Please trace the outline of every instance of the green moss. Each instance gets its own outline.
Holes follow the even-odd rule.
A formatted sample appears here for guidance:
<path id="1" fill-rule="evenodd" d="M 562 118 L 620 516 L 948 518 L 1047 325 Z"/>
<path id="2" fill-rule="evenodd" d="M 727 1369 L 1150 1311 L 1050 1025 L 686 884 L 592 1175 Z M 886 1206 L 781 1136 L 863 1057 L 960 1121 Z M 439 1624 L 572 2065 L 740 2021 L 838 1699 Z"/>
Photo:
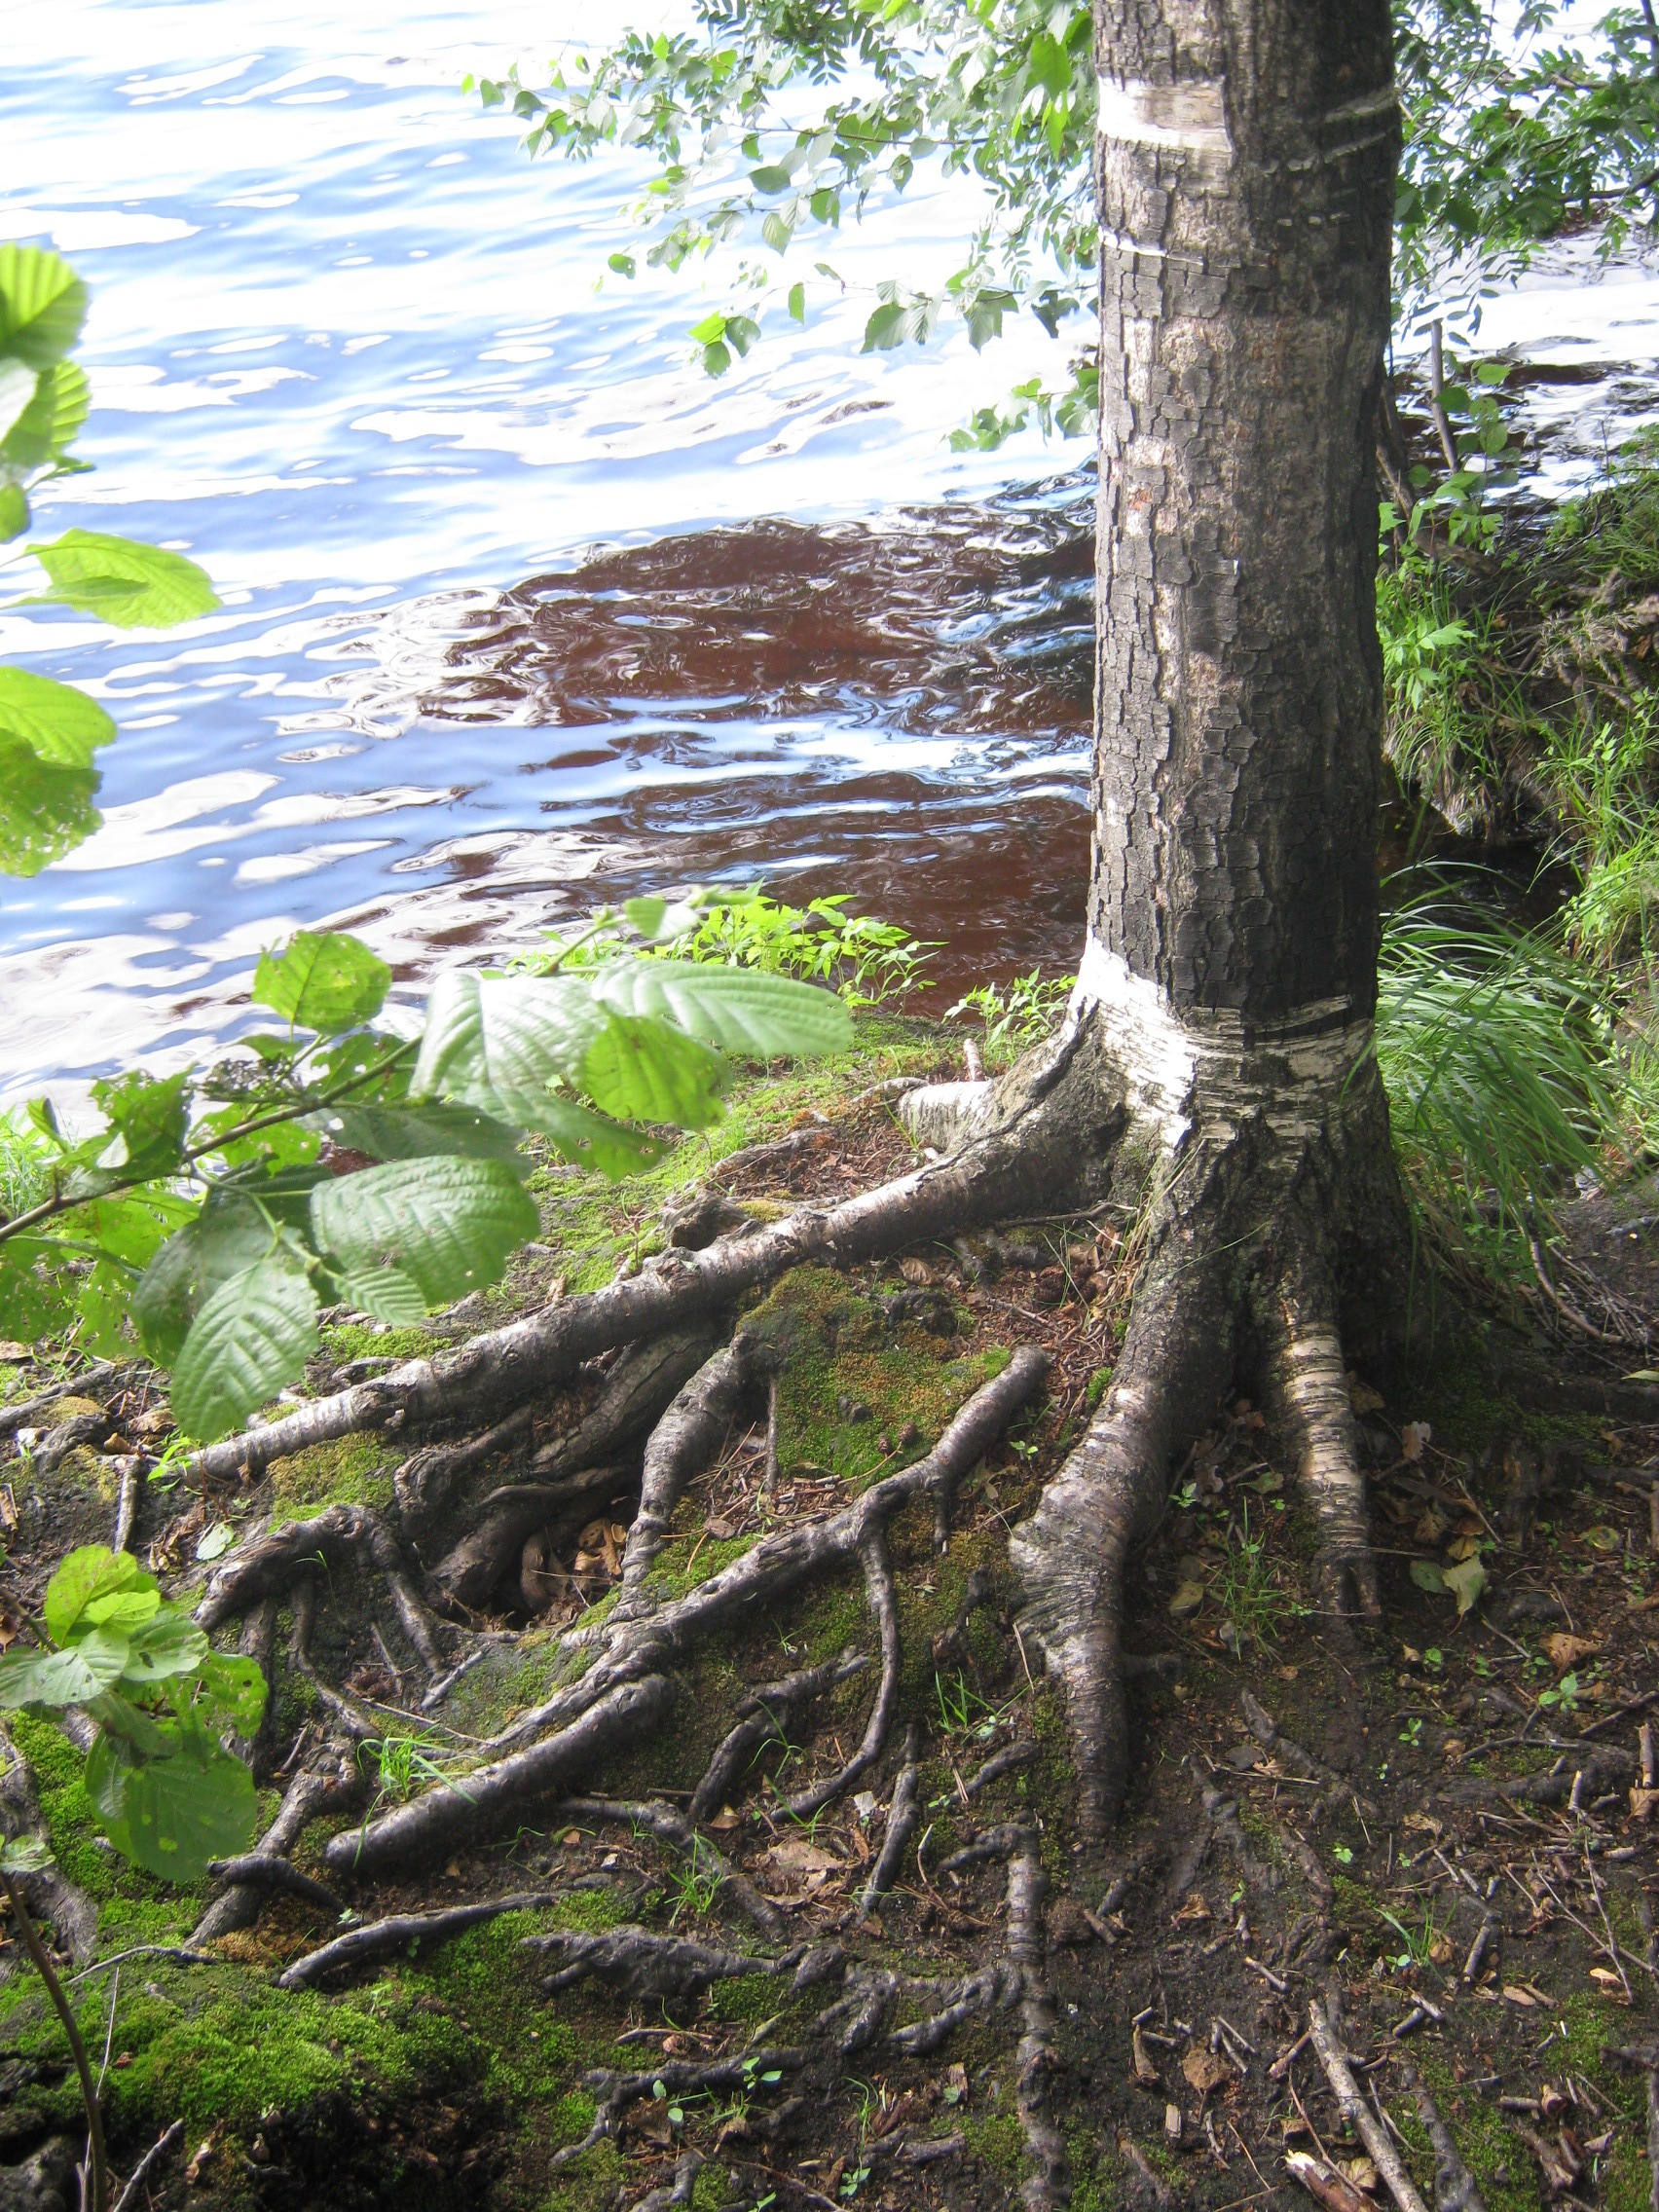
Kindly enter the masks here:
<path id="1" fill-rule="evenodd" d="M 727 2021 L 760 2022 L 773 2019 L 785 2009 L 784 2000 L 790 1984 L 773 1976 L 758 1973 L 735 1977 L 716 1983 L 711 1990 L 707 2009 L 710 2018 Z"/>
<path id="2" fill-rule="evenodd" d="M 334 1503 L 361 1504 L 381 1511 L 392 1504 L 392 1475 L 396 1460 L 379 1436 L 362 1433 L 313 1446 L 296 1455 L 276 1460 L 271 1467 L 274 1500 L 272 1519 L 274 1526 L 307 1518 Z"/>
<path id="3" fill-rule="evenodd" d="M 380 1357 L 398 1361 L 429 1357 L 447 1347 L 450 1340 L 438 1332 L 420 1326 L 379 1328 L 365 1324 L 338 1324 L 322 1331 L 321 1344 L 325 1355 L 338 1366 L 359 1358 Z"/>
<path id="4" fill-rule="evenodd" d="M 622 2160 L 615 2145 L 608 2140 L 597 2144 L 559 2175 L 550 2192 L 540 2201 L 539 2212 L 608 2212 L 621 2195 Z M 593 2109 L 589 2100 L 579 2100 L 587 2103 L 590 2116 Z M 574 2105 L 578 2100 L 570 2098 L 567 2103 Z"/>
<path id="5" fill-rule="evenodd" d="M 1022 2170 L 1024 2146 L 1022 2129 L 1016 2115 L 968 2116 L 964 2121 L 964 2131 L 973 2150 L 997 2176 L 1012 2189 L 1018 2183 Z"/>
<path id="6" fill-rule="evenodd" d="M 757 1535 L 709 1541 L 689 1533 L 673 1538 L 659 1555 L 646 1578 L 646 1588 L 658 1601 L 682 1597 L 756 1546 Z"/>
<path id="7" fill-rule="evenodd" d="M 691 2198 L 692 2212 L 719 2212 L 733 2194 L 733 2181 L 725 2168 L 711 2161 L 702 2167 L 695 2180 Z"/>
<path id="8" fill-rule="evenodd" d="M 64 1876 L 100 1905 L 100 1928 L 122 1931 L 141 1925 L 141 1940 L 173 1936 L 194 1917 L 200 1889 L 174 1889 L 133 1867 L 107 1844 L 84 1785 L 84 1757 L 52 1722 L 24 1712 L 7 1716 L 12 1738 L 33 1776 L 51 1849 Z"/>

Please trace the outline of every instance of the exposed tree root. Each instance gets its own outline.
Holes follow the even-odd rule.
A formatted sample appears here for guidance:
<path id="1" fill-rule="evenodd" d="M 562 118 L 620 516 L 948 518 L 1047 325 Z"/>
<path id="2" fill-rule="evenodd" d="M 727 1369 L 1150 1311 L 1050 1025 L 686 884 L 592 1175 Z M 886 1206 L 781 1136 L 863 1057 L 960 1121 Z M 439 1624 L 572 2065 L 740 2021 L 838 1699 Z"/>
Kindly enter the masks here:
<path id="1" fill-rule="evenodd" d="M 450 1603 L 464 1608 L 482 1607 L 508 1571 L 516 1568 L 524 1540 L 538 1528 L 571 1521 L 577 1526 L 608 1498 L 629 1486 L 614 1463 L 657 1422 L 678 1393 L 713 1352 L 720 1338 L 718 1328 L 702 1317 L 646 1342 L 630 1346 L 610 1371 L 595 1404 L 571 1434 L 537 1456 L 532 1467 L 535 1482 L 499 1488 L 484 1500 L 476 1526 L 455 1544 L 433 1571 L 433 1583 Z"/>
<path id="2" fill-rule="evenodd" d="M 392 1915 L 352 1929 L 291 1963 L 276 1979 L 278 1988 L 293 1989 L 311 1986 L 333 1973 L 449 1936 L 509 1911 L 541 1908 L 557 1901 L 557 1892 L 514 1894 L 429 1912 Z"/>
<path id="3" fill-rule="evenodd" d="M 525 1937 L 522 1948 L 548 1955 L 557 1970 L 540 1981 L 541 1989 L 551 1996 L 591 1976 L 602 1979 L 610 1990 L 626 1998 L 699 1999 L 717 1980 L 781 1972 L 784 1962 L 767 1957 L 716 1949 L 689 1939 L 663 1936 L 638 1925 L 624 1924 L 602 1934 L 551 1933 Z"/>
<path id="4" fill-rule="evenodd" d="M 920 1819 L 919 1737 L 913 1722 L 906 1737 L 903 1759 L 891 1798 L 883 1842 L 860 1900 L 860 1916 L 866 1916 L 878 1907 L 894 1884 Z"/>
<path id="5" fill-rule="evenodd" d="M 272 1852 L 253 1852 L 235 1859 L 209 1862 L 208 1871 L 215 1878 L 229 1883 L 280 1891 L 298 1897 L 338 1916 L 345 1908 L 341 1900 L 328 1888 L 293 1865 L 288 1859 Z"/>
<path id="6" fill-rule="evenodd" d="M 671 1807 L 658 1801 L 622 1802 L 602 1798 L 566 1799 L 558 1810 L 569 1818 L 619 1823 L 632 1827 L 643 1827 L 692 1858 L 693 1864 L 718 1884 L 717 1895 L 729 1896 L 764 1935 L 777 1941 L 788 1936 L 788 1924 L 783 1915 L 700 1829 Z"/>
<path id="7" fill-rule="evenodd" d="M 944 1162 L 932 1164 L 822 1211 L 808 1207 L 744 1236 L 723 1238 L 695 1253 L 675 1248 L 596 1293 L 558 1301 L 498 1330 L 485 1333 L 431 1361 L 418 1359 L 199 1452 L 188 1464 L 192 1475 L 210 1482 L 247 1480 L 280 1458 L 358 1431 L 469 1419 L 484 1411 L 494 1419 L 570 1380 L 586 1358 L 731 1309 L 738 1299 L 798 1266 L 847 1267 L 929 1236 L 951 1234 L 1036 1203 L 1053 1204 L 1052 1162 L 1043 1149 L 1000 1134 Z"/>
<path id="8" fill-rule="evenodd" d="M 1046 1944 L 1042 1908 L 1047 1887 L 1035 1836 L 1028 1832 L 1010 1861 L 1007 1906 L 1009 1960 L 1019 1975 L 1022 2032 L 1017 2050 L 1016 2104 L 1028 2154 L 1036 2170 L 1020 2190 L 1028 2212 L 1056 2212 L 1070 2202 L 1070 2181 L 1064 2139 L 1051 2114 L 1050 2092 L 1051 2079 L 1058 2064 L 1055 2012 L 1045 1975 Z"/>
<path id="9" fill-rule="evenodd" d="M 653 1609 L 644 1582 L 669 1536 L 674 1510 L 687 1483 L 704 1468 L 722 1439 L 748 1381 L 756 1350 L 750 1339 L 741 1332 L 732 1342 L 711 1356 L 682 1387 L 653 1428 L 645 1449 L 638 1511 L 630 1527 L 621 1566 L 621 1590 L 611 1618 L 633 1620 Z"/>
<path id="10" fill-rule="evenodd" d="M 794 1710 L 861 1670 L 867 1662 L 862 1653 L 850 1652 L 837 1659 L 752 1689 L 745 1702 L 749 1709 L 718 1746 L 689 1801 L 686 1818 L 695 1826 L 718 1813 L 761 1749 L 782 1739 L 785 1723 Z"/>
<path id="11" fill-rule="evenodd" d="M 1435 2156 L 1436 2212 L 1486 2212 L 1484 2199 L 1440 2112 L 1416 2067 L 1408 2061 L 1401 2061 L 1400 2074 L 1411 2093 Z"/>
<path id="12" fill-rule="evenodd" d="M 98 1925 L 98 1907 L 50 1861 L 40 1869 L 11 1876 L 28 1911 L 37 1922 L 50 1923 L 61 1946 L 79 1967 L 92 1955 Z M 0 1729 L 0 1842 L 28 1838 L 45 1845 L 47 1838 L 40 1805 L 28 1765 L 4 1728 Z"/>
<path id="13" fill-rule="evenodd" d="M 871 1488 L 842 1510 L 776 1532 L 684 1596 L 640 1618 L 569 1634 L 567 1646 L 599 1650 L 586 1676 L 518 1720 L 487 1749 L 524 1740 L 552 1725 L 559 1733 L 441 1785 L 352 1832 L 334 1838 L 325 1855 L 331 1868 L 367 1874 L 387 1863 L 446 1848 L 462 1832 L 483 1834 L 513 1808 L 569 1783 L 599 1756 L 662 1719 L 673 1698 L 670 1683 L 656 1669 L 805 1581 L 860 1558 L 874 1606 L 891 1610 L 883 1622 L 883 1683 L 856 1760 L 793 1802 L 824 1805 L 879 1755 L 897 1681 L 897 1614 L 881 1537 L 892 1517 L 912 1498 L 951 1491 L 1042 1382 L 1048 1364 L 1045 1354 L 1023 1346 L 1001 1375 L 981 1388 L 954 1418 L 931 1454 Z"/>
<path id="14" fill-rule="evenodd" d="M 361 1782 L 353 1761 L 349 1756 L 325 1752 L 313 1764 L 301 1769 L 290 1781 L 278 1810 L 251 1856 L 263 1862 L 287 1859 L 309 1822 L 322 1811 L 349 1806 Z M 202 1944 L 253 1925 L 269 1884 L 264 1878 L 240 1879 L 233 1875 L 228 1888 L 206 1907 L 191 1936 L 192 1944 Z"/>

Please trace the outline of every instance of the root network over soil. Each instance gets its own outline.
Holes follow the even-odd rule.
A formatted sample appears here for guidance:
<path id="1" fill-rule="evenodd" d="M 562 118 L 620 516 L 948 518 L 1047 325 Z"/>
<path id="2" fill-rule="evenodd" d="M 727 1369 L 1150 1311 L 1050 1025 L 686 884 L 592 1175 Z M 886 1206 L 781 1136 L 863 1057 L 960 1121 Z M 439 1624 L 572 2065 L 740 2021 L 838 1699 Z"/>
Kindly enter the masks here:
<path id="1" fill-rule="evenodd" d="M 1292 1265 L 1321 1193 L 1289 1178 L 1247 1341 L 1229 1324 L 1240 1276 L 1183 1277 L 1180 1333 L 1168 1300 L 1201 1178 L 1152 1228 L 1104 1192 L 1055 1220 L 1019 1142 L 991 1131 L 953 1160 L 916 1162 L 887 1082 L 662 1194 L 664 1246 L 591 1291 L 528 1294 L 494 1327 L 392 1335 L 339 1316 L 309 1399 L 172 1479 L 153 1458 L 166 1417 L 142 1370 L 94 1371 L 55 1404 L 25 1375 L 3 1489 L 9 1634 L 67 1543 L 107 1537 L 118 1516 L 220 1641 L 258 1654 L 275 1689 L 252 1759 L 267 1814 L 255 1848 L 182 1899 L 112 1868 L 91 1841 L 74 1747 L 19 1718 L 0 1816 L 51 1838 L 57 1864 L 31 1899 L 69 1957 L 85 2032 L 102 2049 L 116 2157 L 151 2204 L 598 2206 L 1281 2204 L 1458 2208 L 1644 2202 L 1656 2036 L 1651 1629 L 1659 1425 L 1523 1415 L 1474 1329 L 1434 1380 L 1378 1389 L 1344 1365 L 1329 1284 Z M 50 2183 L 71 2114 L 55 2028 L 24 1972 L 0 1988 L 8 2149 Z M 1066 1666 L 1031 1556 L 1093 1578 L 1114 1543 L 1122 1572 L 1079 1669 Z M 1081 1483 L 1126 1499 L 1090 1524 L 1066 1502 Z M 1457 1567 L 1473 1558 L 1489 1583 L 1460 1614 Z M 549 1217 L 588 1198 L 551 1177 Z M 1351 1540 L 1364 1477 L 1374 1544 Z M 1277 1388 L 1235 1393 L 1249 1359 Z"/>

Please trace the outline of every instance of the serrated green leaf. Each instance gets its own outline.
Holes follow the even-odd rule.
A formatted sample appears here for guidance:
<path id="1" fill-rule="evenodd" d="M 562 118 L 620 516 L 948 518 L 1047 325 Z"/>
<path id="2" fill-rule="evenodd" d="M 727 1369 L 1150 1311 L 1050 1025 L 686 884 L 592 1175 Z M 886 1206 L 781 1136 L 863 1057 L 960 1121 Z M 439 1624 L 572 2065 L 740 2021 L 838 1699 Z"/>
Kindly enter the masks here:
<path id="1" fill-rule="evenodd" d="M 114 721 L 100 706 L 80 689 L 15 667 L 0 666 L 0 735 L 27 747 L 40 760 L 62 767 L 91 768 L 95 751 L 113 740 L 117 733 Z"/>
<path id="2" fill-rule="evenodd" d="M 101 780 L 93 770 L 56 766 L 41 759 L 31 748 L 0 736 L 0 873 L 30 877 L 86 840 L 99 826 L 101 819 L 92 801 Z"/>
<path id="3" fill-rule="evenodd" d="M 76 529 L 46 544 L 32 543 L 28 549 L 47 571 L 54 588 L 25 604 L 62 604 L 96 615 L 117 627 L 171 627 L 213 611 L 221 605 L 203 570 L 182 555 L 122 537 Z"/>
<path id="4" fill-rule="evenodd" d="M 1438 1594 L 1444 1591 L 1446 1584 L 1442 1568 L 1436 1562 L 1424 1559 L 1414 1559 L 1410 1567 L 1410 1577 L 1415 1586 L 1432 1594 Z"/>
<path id="5" fill-rule="evenodd" d="M 843 1003 L 830 992 L 790 978 L 735 967 L 660 959 L 640 959 L 612 963 L 592 973 L 591 987 L 595 1003 L 622 1014 L 654 1016 L 721 1051 L 758 1059 L 786 1056 L 817 1056 L 848 1050 L 852 1041 L 852 1020 Z"/>
<path id="6" fill-rule="evenodd" d="M 86 422 L 90 407 L 90 385 L 85 373 L 77 364 L 64 361 L 41 372 L 29 400 L 0 441 L 0 461 L 16 469 L 34 470 L 60 457 Z M 4 416 L 4 405 L 0 402 L 0 417 Z"/>
<path id="7" fill-rule="evenodd" d="M 400 1268 L 379 1267 L 363 1271 L 341 1270 L 335 1277 L 340 1303 L 396 1325 L 412 1325 L 422 1320 L 430 1309 L 417 1281 Z"/>
<path id="8" fill-rule="evenodd" d="M 58 1709 L 87 1702 L 118 1680 L 128 1661 L 129 1640 L 114 1628 L 91 1631 L 64 1649 L 52 1651 L 12 1649 L 0 1655 L 0 1711 L 37 1705 Z"/>
<path id="9" fill-rule="evenodd" d="M 130 1593 L 149 1594 L 154 1600 L 149 1609 L 152 1614 L 160 1601 L 159 1584 L 130 1554 L 98 1544 L 79 1547 L 66 1555 L 50 1580 L 43 1600 L 42 1612 L 47 1633 L 55 1645 L 67 1644 L 89 1608 L 98 1602 Z"/>
<path id="10" fill-rule="evenodd" d="M 276 1240 L 270 1221 L 250 1197 L 235 1189 L 211 1192 L 198 1219 L 171 1235 L 153 1258 L 132 1293 L 132 1313 L 145 1348 L 161 1366 L 175 1364 L 197 1313 L 220 1287 L 271 1256 Z"/>
<path id="11" fill-rule="evenodd" d="M 530 1163 L 519 1151 L 517 1133 L 504 1124 L 472 1108 L 452 1104 L 432 1103 L 415 1107 L 338 1106 L 315 1118 L 337 1144 L 381 1161 L 442 1155 L 496 1159 L 514 1165 L 517 1172 L 528 1174 Z"/>
<path id="12" fill-rule="evenodd" d="M 42 1839 L 30 1834 L 8 1839 L 0 1847 L 0 1872 L 14 1877 L 27 1875 L 43 1871 L 52 1865 L 52 1854 Z"/>
<path id="13" fill-rule="evenodd" d="M 178 1883 L 203 1879 L 211 1861 L 240 1854 L 251 1840 L 258 1807 L 250 1771 L 198 1726 L 183 1724 L 167 1732 L 171 1741 L 170 1756 L 139 1759 L 123 1740 L 102 1734 L 88 1760 L 87 1785 L 116 1847 L 144 1870 Z"/>
<path id="14" fill-rule="evenodd" d="M 0 483 L 0 544 L 11 542 L 29 527 L 30 511 L 27 498 L 21 487 L 14 483 Z"/>
<path id="15" fill-rule="evenodd" d="M 797 281 L 791 287 L 788 297 L 788 311 L 792 318 L 798 324 L 803 324 L 805 317 L 805 290 L 803 282 Z"/>
<path id="16" fill-rule="evenodd" d="M 648 940 L 655 939 L 660 933 L 662 924 L 669 907 L 669 901 L 657 895 L 627 900 L 623 905 L 623 914 L 629 925 L 641 936 Z"/>
<path id="17" fill-rule="evenodd" d="M 268 1700 L 268 1683 L 257 1662 L 241 1655 L 210 1652 L 201 1667 L 201 1681 L 206 1697 L 227 1724 L 246 1738 L 258 1729 Z"/>
<path id="18" fill-rule="evenodd" d="M 80 334 L 88 305 L 87 288 L 68 264 L 51 251 L 9 241 L 0 245 L 0 353 L 9 354 L 38 370 L 51 366 L 71 351 Z"/>
<path id="19" fill-rule="evenodd" d="M 250 995 L 255 1003 L 269 1008 L 295 1025 L 332 1036 L 360 1025 L 380 1011 L 391 981 L 391 969 L 363 942 L 346 934 L 300 931 L 280 952 L 261 955 Z"/>
<path id="20" fill-rule="evenodd" d="M 130 1650 L 120 1679 L 121 1686 L 142 1692 L 158 1682 L 198 1673 L 211 1649 L 208 1640 L 180 1606 L 167 1605 L 130 1634 Z"/>
<path id="21" fill-rule="evenodd" d="M 484 978 L 462 971 L 440 977 L 429 996 L 426 1024 L 410 1087 L 414 1101 L 440 1093 L 523 1126 L 541 1126 L 535 1118 L 553 1081 L 576 1082 L 587 1051 L 607 1020 L 594 1005 L 589 976 Z"/>
<path id="22" fill-rule="evenodd" d="M 185 1141 L 188 1098 L 193 1079 L 188 1071 L 159 1080 L 140 1070 L 131 1070 L 114 1081 L 93 1084 L 92 1097 L 111 1124 L 111 1139 L 97 1159 L 98 1167 L 138 1175 L 166 1176 L 181 1163 Z"/>
<path id="23" fill-rule="evenodd" d="M 682 1031 L 658 1019 L 616 1014 L 590 1049 L 583 1064 L 582 1088 L 599 1109 L 618 1118 L 697 1129 L 711 1126 L 722 1117 L 719 1095 L 729 1079 L 729 1068 L 720 1055 Z"/>
<path id="24" fill-rule="evenodd" d="M 41 372 L 18 359 L 0 356 L 0 454 L 4 454 L 13 429 L 31 405 L 35 397 Z"/>
<path id="25" fill-rule="evenodd" d="M 792 170 L 781 165 L 765 165 L 750 171 L 750 180 L 756 191 L 765 195 L 775 196 L 791 190 L 793 185 Z"/>
<path id="26" fill-rule="evenodd" d="M 385 1261 L 413 1280 L 428 1308 L 450 1303 L 498 1279 L 510 1253 L 537 1232 L 539 1213 L 510 1168 L 500 1161 L 449 1157 L 411 1161 L 330 1181 L 313 1192 L 311 1206 L 313 1234 L 317 1247 L 353 1281 L 365 1281 Z"/>
<path id="27" fill-rule="evenodd" d="M 178 1427 L 191 1436 L 208 1443 L 240 1426 L 250 1413 L 298 1376 L 316 1347 L 318 1300 L 306 1274 L 272 1260 L 234 1276 L 213 1292 L 198 1312 L 173 1365 L 170 1399 Z"/>

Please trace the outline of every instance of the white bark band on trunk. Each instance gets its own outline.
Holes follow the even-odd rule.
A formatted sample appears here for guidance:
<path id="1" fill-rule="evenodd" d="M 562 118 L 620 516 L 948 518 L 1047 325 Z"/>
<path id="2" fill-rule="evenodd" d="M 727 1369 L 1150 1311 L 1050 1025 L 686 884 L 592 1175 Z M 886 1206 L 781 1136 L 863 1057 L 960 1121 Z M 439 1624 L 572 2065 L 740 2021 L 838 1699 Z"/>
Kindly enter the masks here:
<path id="1" fill-rule="evenodd" d="M 1231 159 L 1234 149 L 1226 119 L 1223 82 L 1219 79 L 1184 81 L 1165 85 L 1119 81 L 1103 75 L 1097 81 L 1097 130 L 1100 136 L 1113 140 L 1216 154 Z"/>
<path id="2" fill-rule="evenodd" d="M 1353 1072 L 1373 1048 L 1373 1022 L 1353 1015 L 1346 1001 L 1333 999 L 1305 1006 L 1269 1022 L 1249 1022 L 1229 1010 L 1180 1015 L 1155 982 L 1133 973 L 1123 958 L 1089 935 L 1067 1014 L 1067 1033 L 1097 1010 L 1105 1020 L 1114 1057 L 1124 1075 L 1131 1113 L 1156 1126 L 1172 1154 L 1195 1130 L 1223 1140 L 1233 1135 L 1244 1116 L 1265 1113 L 1269 1125 L 1286 1142 L 1312 1136 Z"/>

